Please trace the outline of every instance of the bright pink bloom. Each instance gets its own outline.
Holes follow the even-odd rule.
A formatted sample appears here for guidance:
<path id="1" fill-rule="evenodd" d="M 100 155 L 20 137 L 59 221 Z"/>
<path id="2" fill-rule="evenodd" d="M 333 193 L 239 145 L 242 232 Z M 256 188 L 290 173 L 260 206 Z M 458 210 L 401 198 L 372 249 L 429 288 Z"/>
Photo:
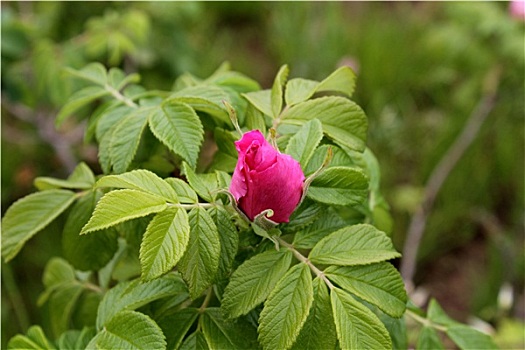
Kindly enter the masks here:
<path id="1" fill-rule="evenodd" d="M 230 190 L 237 201 L 240 209 L 252 220 L 259 214 L 267 209 L 273 209 L 274 215 L 269 219 L 279 223 L 288 222 L 290 216 L 297 206 L 302 196 L 303 184 L 305 177 L 299 163 L 289 155 L 281 153 L 269 144 L 259 130 L 254 130 L 244 134 L 241 140 L 235 142 L 239 157 L 232 179 Z"/>
<path id="2" fill-rule="evenodd" d="M 525 1 L 521 0 L 522 1 L 514 0 L 510 2 L 509 9 L 511 16 L 515 18 L 520 20 L 525 21 Z"/>

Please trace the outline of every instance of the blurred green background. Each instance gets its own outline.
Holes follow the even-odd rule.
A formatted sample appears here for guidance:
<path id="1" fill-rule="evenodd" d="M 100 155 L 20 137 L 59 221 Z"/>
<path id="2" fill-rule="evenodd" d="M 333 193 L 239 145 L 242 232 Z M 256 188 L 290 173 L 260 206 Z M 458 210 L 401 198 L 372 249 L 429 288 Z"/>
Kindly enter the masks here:
<path id="1" fill-rule="evenodd" d="M 448 177 L 432 209 L 419 252 L 416 284 L 438 300 L 452 317 L 467 322 L 480 318 L 495 327 L 497 341 L 502 348 L 524 348 L 523 332 L 524 304 L 524 129 L 525 23 L 510 15 L 507 2 L 462 3 L 446 2 L 299 2 L 1 2 L 2 154 L 2 214 L 13 201 L 33 191 L 32 179 L 37 176 L 65 177 L 80 159 L 98 169 L 95 146 L 83 143 L 84 122 L 72 121 L 59 130 L 53 129 L 54 115 L 75 88 L 62 72 L 64 66 L 79 68 L 92 60 L 142 74 L 142 84 L 149 89 L 170 89 L 175 79 L 186 71 L 205 78 L 226 60 L 233 68 L 259 81 L 263 87 L 269 87 L 280 65 L 289 63 L 292 77 L 323 79 L 340 65 L 351 65 L 359 75 L 354 99 L 369 115 L 369 146 L 376 155 L 382 170 L 382 190 L 391 207 L 393 218 L 392 236 L 398 250 L 402 250 L 409 222 L 421 199 L 426 181 L 484 95 L 493 72 L 500 72 L 494 107 L 472 145 Z M 25 331 L 30 324 L 46 324 L 46 312 L 35 305 L 42 288 L 41 273 L 49 257 L 61 254 L 53 226 L 33 239 L 12 263 L 2 266 L 2 348 L 13 334 Z M 510 305 L 504 297 L 511 294 Z"/>

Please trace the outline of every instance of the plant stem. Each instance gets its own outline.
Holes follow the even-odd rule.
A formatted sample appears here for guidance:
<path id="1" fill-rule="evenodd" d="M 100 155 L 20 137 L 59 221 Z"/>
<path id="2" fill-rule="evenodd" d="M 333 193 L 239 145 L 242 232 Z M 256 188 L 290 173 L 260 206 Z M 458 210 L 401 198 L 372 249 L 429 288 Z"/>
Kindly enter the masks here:
<path id="1" fill-rule="evenodd" d="M 21 296 L 20 291 L 16 282 L 14 278 L 13 273 L 11 267 L 7 264 L 2 263 L 2 277 L 3 285 L 6 291 L 8 299 L 11 301 L 12 307 L 19 325 L 19 329 L 23 334 L 29 328 L 30 324 L 27 310 L 23 300 Z"/>
<path id="2" fill-rule="evenodd" d="M 429 320 L 429 319 L 422 317 L 414 312 L 408 309 L 406 311 L 406 315 L 408 315 L 415 320 L 424 326 L 433 328 L 440 331 L 445 332 L 447 331 L 447 327 L 436 324 Z"/>
<path id="3" fill-rule="evenodd" d="M 205 203 L 185 204 L 181 204 L 179 203 L 175 204 L 171 203 L 167 203 L 169 207 L 170 206 L 180 208 L 188 210 L 199 207 L 202 208 L 207 209 L 215 207 L 217 205 L 214 203 Z"/>
<path id="4" fill-rule="evenodd" d="M 123 95 L 117 90 L 110 86 L 106 84 L 104 87 L 107 91 L 111 93 L 111 95 L 117 99 L 117 100 L 121 101 L 128 106 L 133 108 L 137 108 L 138 106 L 137 104 L 130 99 Z"/>
<path id="5" fill-rule="evenodd" d="M 331 282 L 325 275 L 324 272 L 319 269 L 314 265 L 312 263 L 308 258 L 304 256 L 298 251 L 290 244 L 279 237 L 275 237 L 279 243 L 281 245 L 285 247 L 292 252 L 297 259 L 302 262 L 306 264 L 316 276 L 321 278 L 326 284 L 330 290 L 334 289 L 335 287 Z"/>
<path id="6" fill-rule="evenodd" d="M 405 283 L 407 291 L 411 293 L 414 288 L 414 284 L 413 280 L 415 273 L 417 261 L 417 255 L 422 238 L 426 225 L 427 219 L 432 209 L 435 199 L 443 184 L 453 169 L 477 135 L 483 123 L 494 107 L 499 79 L 500 71 L 499 67 L 495 67 L 495 69 L 488 72 L 485 88 L 486 92 L 470 115 L 463 129 L 454 142 L 443 156 L 432 172 L 425 187 L 423 200 L 413 216 L 408 229 L 403 251 L 403 258 L 401 262 L 400 271 Z"/>
<path id="7" fill-rule="evenodd" d="M 199 313 L 205 312 L 204 311 L 208 305 L 211 300 L 211 298 L 213 294 L 213 290 L 211 286 L 210 286 L 207 291 L 207 293 L 202 305 L 201 305 L 199 309 Z"/>

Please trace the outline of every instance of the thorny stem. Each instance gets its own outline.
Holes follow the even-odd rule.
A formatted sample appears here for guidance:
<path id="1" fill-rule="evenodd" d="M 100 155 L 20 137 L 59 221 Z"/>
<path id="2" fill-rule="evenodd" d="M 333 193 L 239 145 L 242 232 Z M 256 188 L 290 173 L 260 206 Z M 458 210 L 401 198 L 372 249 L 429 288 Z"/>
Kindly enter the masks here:
<path id="1" fill-rule="evenodd" d="M 306 264 L 316 276 L 321 278 L 326 284 L 330 290 L 334 289 L 335 287 L 325 275 L 324 272 L 319 269 L 314 265 L 312 263 L 307 257 L 303 256 L 300 252 L 295 249 L 295 247 L 282 239 L 278 237 L 275 237 L 279 243 L 281 245 L 285 247 L 292 252 L 297 259 L 302 262 Z"/>
<path id="2" fill-rule="evenodd" d="M 429 320 L 429 319 L 422 317 L 414 312 L 408 309 L 406 311 L 406 315 L 409 315 L 410 317 L 418 322 L 424 326 L 431 327 L 440 331 L 445 332 L 447 331 L 447 327 L 436 324 Z"/>
<path id="3" fill-rule="evenodd" d="M 111 93 L 111 95 L 128 106 L 133 108 L 137 108 L 138 106 L 136 103 L 122 94 L 117 90 L 110 86 L 106 84 L 104 87 L 107 91 Z"/>

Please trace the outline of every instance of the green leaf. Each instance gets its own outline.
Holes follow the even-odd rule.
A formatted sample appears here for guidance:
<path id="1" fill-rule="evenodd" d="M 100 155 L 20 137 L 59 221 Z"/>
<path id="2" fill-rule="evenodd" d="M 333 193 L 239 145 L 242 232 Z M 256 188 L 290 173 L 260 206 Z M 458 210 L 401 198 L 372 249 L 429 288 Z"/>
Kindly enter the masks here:
<path id="1" fill-rule="evenodd" d="M 97 63 L 91 63 L 79 70 L 77 70 L 70 68 L 66 68 L 66 71 L 70 74 L 78 78 L 97 84 L 102 86 L 107 83 L 107 74 L 106 69 L 101 63 L 95 62 Z"/>
<path id="2" fill-rule="evenodd" d="M 208 202 L 213 202 L 214 196 L 211 192 L 217 188 L 217 179 L 215 174 L 196 174 L 192 169 L 187 163 L 183 163 L 182 168 L 183 172 L 186 177 L 189 184 L 197 193 L 201 198 Z M 212 180 L 215 179 L 215 181 Z"/>
<path id="3" fill-rule="evenodd" d="M 328 167 L 336 167 L 340 166 L 347 167 L 353 165 L 352 159 L 340 148 L 334 145 L 320 145 L 314 152 L 308 164 L 304 170 L 305 175 L 309 176 L 321 167 L 326 157 L 329 147 L 332 151 L 332 157 Z"/>
<path id="4" fill-rule="evenodd" d="M 331 289 L 331 301 L 338 338 L 341 349 L 391 349 L 392 345 L 390 337 L 387 330 L 381 322 L 370 310 L 343 291 L 337 288 Z"/>
<path id="5" fill-rule="evenodd" d="M 190 230 L 190 239 L 186 251 L 180 261 L 179 268 L 185 280 L 189 286 L 190 296 L 195 300 L 212 283 L 216 275 L 219 263 L 219 258 L 221 250 L 220 243 L 220 238 L 216 226 L 211 217 L 206 210 L 201 207 L 193 208 L 189 214 Z"/>
<path id="6" fill-rule="evenodd" d="M 360 224 L 343 228 L 322 239 L 310 252 L 309 258 L 313 263 L 338 265 L 342 266 L 353 265 L 364 265 L 391 259 L 402 256 L 394 249 L 392 242 L 385 233 L 368 224 Z"/>
<path id="7" fill-rule="evenodd" d="M 283 99 L 283 88 L 286 83 L 287 78 L 289 71 L 288 65 L 283 65 L 279 70 L 275 78 L 271 91 L 271 102 L 272 114 L 271 114 L 274 118 L 278 117 L 282 109 Z"/>
<path id="8" fill-rule="evenodd" d="M 337 337 L 334 323 L 329 294 L 325 282 L 318 277 L 313 280 L 313 302 L 306 320 L 292 348 L 293 350 L 314 349 L 334 349 L 337 341 Z"/>
<path id="9" fill-rule="evenodd" d="M 325 170 L 317 177 L 313 181 L 308 189 L 307 196 L 316 201 L 327 204 L 340 205 L 356 205 L 362 203 L 366 198 L 368 190 L 368 180 L 365 174 L 361 171 L 357 169 L 346 167 L 330 167 Z"/>
<path id="10" fill-rule="evenodd" d="M 188 337 L 185 340 L 179 349 L 180 350 L 208 350 L 209 348 L 205 338 L 201 332 L 201 331 L 197 330 Z"/>
<path id="11" fill-rule="evenodd" d="M 140 75 L 136 73 L 131 74 L 126 76 L 122 70 L 114 67 L 109 70 L 108 80 L 108 84 L 116 90 L 119 91 L 129 84 L 138 83 L 140 80 Z"/>
<path id="12" fill-rule="evenodd" d="M 260 111 L 265 115 L 271 116 L 273 115 L 272 108 L 271 100 L 272 98 L 272 94 L 271 90 L 267 89 L 265 90 L 257 91 L 240 94 L 250 102 L 250 104 Z"/>
<path id="13" fill-rule="evenodd" d="M 80 162 L 77 166 L 67 180 L 58 179 L 49 177 L 38 177 L 34 180 L 34 184 L 40 191 L 45 190 L 58 188 L 79 189 L 88 189 L 92 188 L 95 182 L 95 177 L 93 173 L 89 167 L 83 162 Z"/>
<path id="14" fill-rule="evenodd" d="M 26 335 L 21 335 L 19 334 L 10 339 L 7 345 L 7 349 L 33 349 L 37 350 L 44 349 L 56 349 L 49 340 L 48 340 L 40 326 L 31 326 L 27 331 Z"/>
<path id="15" fill-rule="evenodd" d="M 318 81 L 311 80 L 299 78 L 290 79 L 287 83 L 285 94 L 285 100 L 288 106 L 292 106 L 298 103 L 303 102 L 307 100 L 314 94 L 319 83 Z"/>
<path id="16" fill-rule="evenodd" d="M 486 349 L 498 349 L 498 347 L 490 336 L 477 330 L 465 325 L 453 325 L 455 326 L 448 327 L 446 333 L 458 346 L 461 350 L 466 350 L 473 349 L 471 350 Z"/>
<path id="17" fill-rule="evenodd" d="M 140 258 L 142 270 L 142 276 L 143 280 L 150 280 L 156 278 L 165 273 L 174 267 L 180 259 L 184 253 L 188 244 L 190 232 L 189 221 L 188 215 L 184 209 L 176 208 L 168 208 L 168 209 L 156 215 L 150 222 L 144 235 L 140 249 Z"/>
<path id="18" fill-rule="evenodd" d="M 188 87 L 173 94 L 168 98 L 167 103 L 183 103 L 188 105 L 195 110 L 207 113 L 216 118 L 216 120 L 223 124 L 230 125 L 229 115 L 222 102 L 224 100 L 229 101 L 229 96 L 224 90 L 219 87 L 212 85 L 200 84 L 200 85 Z"/>
<path id="19" fill-rule="evenodd" d="M 171 274 L 154 280 L 146 282 L 142 282 L 138 279 L 126 282 L 122 282 L 109 290 L 104 296 L 98 308 L 96 324 L 98 330 L 102 329 L 105 324 L 117 314 L 124 310 L 134 310 L 155 300 L 185 292 L 186 288 L 184 283 L 179 276 Z"/>
<path id="20" fill-rule="evenodd" d="M 43 229 L 69 207 L 76 198 L 76 193 L 66 190 L 55 189 L 31 194 L 13 203 L 7 210 L 2 220 L 2 255 L 7 262 L 14 258 L 30 238 Z"/>
<path id="21" fill-rule="evenodd" d="M 328 96 L 299 103 L 293 106 L 286 111 L 282 113 L 282 124 L 295 125 L 301 126 L 306 122 L 316 118 L 320 120 L 323 126 L 324 133 L 334 140 L 338 144 L 354 150 L 361 151 L 365 150 L 365 144 L 367 129 L 367 120 L 365 115 L 361 108 L 353 102 L 345 98 L 337 96 Z"/>
<path id="22" fill-rule="evenodd" d="M 128 220 L 146 216 L 153 213 L 161 212 L 167 208 L 167 204 L 163 198 L 140 191 L 129 189 L 117 190 L 107 193 L 98 203 L 89 221 L 82 229 L 81 234 L 85 234 L 89 232 L 104 229 Z"/>
<path id="23" fill-rule="evenodd" d="M 96 330 L 92 327 L 85 327 L 81 330 L 69 330 L 61 334 L 61 335 L 57 342 L 58 348 L 62 350 L 81 349 L 85 349 L 92 338 L 96 335 Z"/>
<path id="24" fill-rule="evenodd" d="M 331 91 L 339 92 L 351 97 L 354 91 L 355 87 L 355 83 L 356 77 L 354 72 L 350 67 L 343 66 L 338 69 L 329 76 L 319 83 L 316 89 L 316 92 Z"/>
<path id="25" fill-rule="evenodd" d="M 259 339 L 264 349 L 281 349 L 286 350 L 290 348 L 294 342 L 307 318 L 313 299 L 313 291 L 311 274 L 308 266 L 304 263 L 299 263 L 291 268 L 279 281 L 269 296 L 260 315 L 259 322 Z"/>
<path id="26" fill-rule="evenodd" d="M 43 279 L 43 283 L 47 290 L 48 289 L 64 283 L 75 281 L 75 273 L 74 269 L 68 262 L 61 258 L 53 257 L 48 262 L 44 270 Z"/>
<path id="27" fill-rule="evenodd" d="M 121 311 L 112 318 L 109 322 L 105 324 L 104 329 L 94 337 L 86 348 L 109 349 L 165 349 L 166 345 L 165 338 L 159 326 L 149 317 L 141 313 L 133 311 Z"/>
<path id="28" fill-rule="evenodd" d="M 429 303 L 427 314 L 427 317 L 431 322 L 446 326 L 460 325 L 460 323 L 456 321 L 449 317 L 434 298 L 432 298 Z"/>
<path id="29" fill-rule="evenodd" d="M 169 184 L 154 173 L 144 169 L 140 169 L 118 175 L 113 175 L 105 176 L 98 180 L 95 187 L 97 188 L 110 187 L 129 189 L 141 191 L 161 197 L 167 201 L 174 203 L 178 203 L 178 197 L 174 188 Z"/>
<path id="30" fill-rule="evenodd" d="M 406 320 L 404 317 L 398 318 L 394 318 L 376 310 L 374 312 L 385 326 L 390 336 L 393 345 L 393 349 L 398 350 L 404 350 L 408 348 L 408 341 Z"/>
<path id="31" fill-rule="evenodd" d="M 174 189 L 178 199 L 181 203 L 189 203 L 193 204 L 198 202 L 198 198 L 196 193 L 187 183 L 180 179 L 176 178 L 168 178 L 164 180 Z"/>
<path id="32" fill-rule="evenodd" d="M 63 332 L 70 328 L 69 325 L 73 312 L 78 300 L 84 289 L 83 286 L 78 283 L 70 283 L 58 286 L 49 299 L 49 307 L 51 324 L 51 328 L 56 339 L 62 332 Z"/>
<path id="33" fill-rule="evenodd" d="M 62 244 L 64 257 L 76 268 L 83 271 L 95 271 L 101 269 L 111 260 L 118 248 L 118 235 L 116 231 L 110 229 L 102 231 L 89 235 L 80 235 L 81 229 L 89 220 L 99 198 L 98 193 L 93 191 L 80 198 L 73 206 L 66 221 L 62 237 Z"/>
<path id="34" fill-rule="evenodd" d="M 257 334 L 256 329 L 246 322 L 239 321 L 235 322 L 231 320 L 225 320 L 221 311 L 219 308 L 207 308 L 200 318 L 200 324 L 205 338 L 211 349 L 237 349 L 241 350 L 257 348 Z"/>
<path id="35" fill-rule="evenodd" d="M 199 118 L 193 109 L 184 103 L 172 102 L 168 103 L 163 103 L 161 107 L 154 110 L 149 119 L 149 125 L 151 130 L 155 136 L 157 138 L 172 151 L 183 158 L 193 168 L 195 168 L 199 152 L 200 146 L 203 140 L 203 127 Z"/>
<path id="36" fill-rule="evenodd" d="M 296 233 L 293 241 L 294 247 L 301 249 L 310 249 L 314 247 L 320 239 L 337 230 L 347 226 L 346 222 L 331 208 L 323 208 L 319 216 L 316 217 L 314 222 Z"/>
<path id="37" fill-rule="evenodd" d="M 234 142 L 236 141 L 236 137 L 230 132 L 220 128 L 215 128 L 214 135 L 214 139 L 218 147 L 218 151 L 214 155 L 214 159 L 212 164 L 212 168 L 215 169 L 223 170 L 228 172 L 232 172 L 235 167 L 237 161 L 238 155 Z"/>
<path id="38" fill-rule="evenodd" d="M 416 347 L 417 350 L 438 350 L 445 349 L 437 333 L 433 328 L 425 326 L 422 329 L 419 335 Z"/>
<path id="39" fill-rule="evenodd" d="M 390 263 L 384 262 L 375 264 L 362 266 L 330 266 L 324 272 L 326 276 L 341 287 L 364 300 L 373 304 L 390 316 L 399 318 L 404 314 L 406 306 L 407 297 L 403 281 L 399 273 Z"/>
<path id="40" fill-rule="evenodd" d="M 271 250 L 257 255 L 244 262 L 233 274 L 227 287 L 224 292 L 222 306 L 229 316 L 233 318 L 247 313 L 266 299 L 277 283 L 289 268 L 292 256 L 291 252 L 284 249 L 280 251 Z"/>
<path id="41" fill-rule="evenodd" d="M 178 349 L 181 344 L 184 337 L 189 330 L 199 314 L 198 309 L 194 308 L 185 308 L 162 318 L 158 323 L 166 336 L 167 350 Z"/>
<path id="42" fill-rule="evenodd" d="M 118 122 L 112 131 L 109 143 L 109 158 L 115 172 L 120 173 L 127 171 L 137 151 L 141 138 L 143 132 L 148 120 L 148 115 L 152 112 L 150 107 L 145 108 L 139 108 Z"/>
<path id="43" fill-rule="evenodd" d="M 104 111 L 98 120 L 96 124 L 96 132 L 95 130 L 96 139 L 100 142 L 105 134 L 112 129 L 116 124 L 123 119 L 128 115 L 133 113 L 137 110 L 124 104 L 119 106 L 113 106 Z"/>
<path id="44" fill-rule="evenodd" d="M 104 96 L 109 95 L 108 91 L 101 87 L 95 86 L 90 86 L 78 91 L 71 96 L 67 102 L 61 109 L 57 115 L 55 122 L 56 126 L 60 126 L 63 122 L 75 112 L 81 108 L 87 105 L 93 101 Z"/>
<path id="45" fill-rule="evenodd" d="M 230 274 L 234 259 L 238 249 L 239 239 L 236 227 L 233 223 L 227 211 L 223 207 L 217 206 L 209 210 L 209 212 L 215 223 L 219 234 L 220 244 L 221 249 L 216 280 L 219 280 L 226 277 Z"/>
<path id="46" fill-rule="evenodd" d="M 321 122 L 317 119 L 313 119 L 303 125 L 299 130 L 290 140 L 287 145 L 285 153 L 289 154 L 301 164 L 302 169 L 305 169 L 316 148 L 323 137 L 323 134 Z"/>
<path id="47" fill-rule="evenodd" d="M 260 130 L 262 134 L 266 134 L 266 127 L 264 114 L 259 110 L 252 105 L 253 104 L 248 104 L 246 111 L 244 123 L 245 127 L 249 130 Z"/>

